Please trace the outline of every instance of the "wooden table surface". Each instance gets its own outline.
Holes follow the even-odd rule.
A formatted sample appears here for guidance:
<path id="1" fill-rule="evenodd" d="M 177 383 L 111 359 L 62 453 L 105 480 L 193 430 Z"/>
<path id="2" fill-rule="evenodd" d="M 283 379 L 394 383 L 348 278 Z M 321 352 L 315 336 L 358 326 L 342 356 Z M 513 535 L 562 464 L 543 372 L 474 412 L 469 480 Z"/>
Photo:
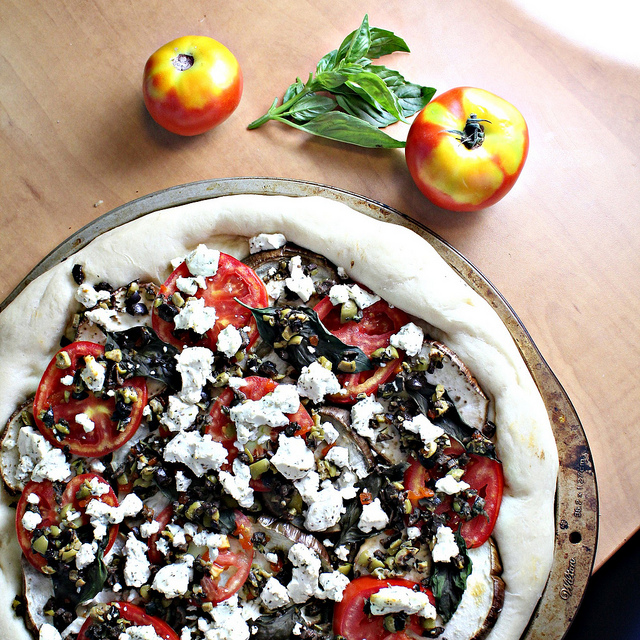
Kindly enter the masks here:
<path id="1" fill-rule="evenodd" d="M 514 308 L 573 401 L 592 447 L 600 494 L 601 518 L 596 567 L 602 564 L 640 525 L 640 359 L 638 333 L 640 326 L 640 173 L 638 167 L 640 108 L 640 67 L 623 63 L 594 48 L 579 45 L 506 0 L 352 0 L 347 4 L 323 0 L 245 0 L 232 2 L 136 0 L 2 0 L 0 10 L 0 299 L 4 299 L 41 258 L 70 234 L 108 210 L 143 195 L 178 184 L 205 179 L 244 176 L 285 177 L 329 184 L 384 202 L 424 223 L 465 255 L 493 282 Z M 321 56 L 334 49 L 368 12 L 371 25 L 393 30 L 409 43 L 411 54 L 395 54 L 386 61 L 411 80 L 443 90 L 462 85 L 482 86 L 517 105 L 527 119 L 531 138 L 529 158 L 518 183 L 502 202 L 478 214 L 456 214 L 437 209 L 422 196 L 407 173 L 403 150 L 366 150 L 315 138 L 273 122 L 253 132 L 246 129 L 297 76 L 306 77 Z M 210 35 L 233 50 L 244 71 L 244 96 L 236 112 L 220 127 L 196 138 L 181 138 L 159 128 L 146 113 L 141 94 L 141 72 L 149 55 L 168 40 L 187 34 Z M 394 125 L 393 135 L 405 137 L 406 125 Z"/>

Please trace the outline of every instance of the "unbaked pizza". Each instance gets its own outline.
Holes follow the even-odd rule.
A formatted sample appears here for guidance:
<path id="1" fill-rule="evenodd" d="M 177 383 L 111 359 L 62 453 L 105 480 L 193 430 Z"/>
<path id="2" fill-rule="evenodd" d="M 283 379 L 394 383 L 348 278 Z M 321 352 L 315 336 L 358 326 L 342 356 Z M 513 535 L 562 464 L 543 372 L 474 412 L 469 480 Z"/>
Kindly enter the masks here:
<path id="1" fill-rule="evenodd" d="M 5 424 L 0 460 L 3 481 L 0 622 L 11 638 L 51 640 L 398 640 L 429 637 L 451 640 L 513 639 L 522 635 L 545 584 L 552 563 L 557 452 L 544 404 L 511 337 L 494 311 L 416 233 L 363 215 L 328 199 L 231 195 L 156 212 L 104 234 L 29 285 L 0 315 L 0 420 Z"/>

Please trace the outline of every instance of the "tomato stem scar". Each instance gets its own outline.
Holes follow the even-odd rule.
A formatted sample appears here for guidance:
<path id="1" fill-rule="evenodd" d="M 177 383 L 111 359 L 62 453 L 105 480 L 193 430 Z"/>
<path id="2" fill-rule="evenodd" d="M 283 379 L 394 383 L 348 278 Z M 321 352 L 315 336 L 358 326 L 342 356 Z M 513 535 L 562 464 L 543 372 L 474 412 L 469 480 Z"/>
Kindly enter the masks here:
<path id="1" fill-rule="evenodd" d="M 485 138 L 484 126 L 480 122 L 486 122 L 491 123 L 491 121 L 484 119 L 478 119 L 476 114 L 471 113 L 465 124 L 464 130 L 446 130 L 447 133 L 459 134 L 458 140 L 468 149 L 474 149 L 481 146 Z"/>
<path id="2" fill-rule="evenodd" d="M 188 69 L 193 66 L 194 62 L 194 58 L 192 55 L 180 53 L 174 58 L 171 61 L 176 70 L 180 71 L 184 71 Z"/>

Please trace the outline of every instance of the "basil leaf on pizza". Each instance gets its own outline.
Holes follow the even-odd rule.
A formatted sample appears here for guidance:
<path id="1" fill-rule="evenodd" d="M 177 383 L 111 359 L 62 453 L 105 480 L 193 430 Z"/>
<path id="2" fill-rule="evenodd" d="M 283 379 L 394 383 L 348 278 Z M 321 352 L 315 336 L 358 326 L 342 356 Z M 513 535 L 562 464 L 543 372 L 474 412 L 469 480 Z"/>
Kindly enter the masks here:
<path id="1" fill-rule="evenodd" d="M 27 640 L 35 628 L 42 637 L 90 640 L 103 636 L 155 640 L 262 640 L 297 636 L 348 640 L 431 637 L 482 638 L 492 630 L 500 637 L 518 639 L 534 608 L 548 572 L 553 544 L 554 446 L 544 406 L 500 321 L 418 236 L 319 198 L 230 197 L 213 199 L 143 217 L 97 239 L 30 285 L 0 316 L 0 419 L 6 424 L 0 450 L 3 498 L 0 513 L 18 544 L 2 545 L 0 566 L 17 566 L 16 548 L 22 553 L 22 584 L 5 572 L 6 590 L 24 601 L 24 620 L 0 605 L 0 622 L 13 639 Z M 339 56 L 355 56 L 368 42 L 356 34 Z M 390 36 L 371 30 L 369 46 L 396 47 Z M 154 239 L 154 252 L 139 251 L 141 237 Z M 534 526 L 540 531 L 534 548 L 524 532 Z M 113 247 L 129 258 L 124 265 L 114 259 Z M 389 255 L 388 242 L 407 250 Z"/>

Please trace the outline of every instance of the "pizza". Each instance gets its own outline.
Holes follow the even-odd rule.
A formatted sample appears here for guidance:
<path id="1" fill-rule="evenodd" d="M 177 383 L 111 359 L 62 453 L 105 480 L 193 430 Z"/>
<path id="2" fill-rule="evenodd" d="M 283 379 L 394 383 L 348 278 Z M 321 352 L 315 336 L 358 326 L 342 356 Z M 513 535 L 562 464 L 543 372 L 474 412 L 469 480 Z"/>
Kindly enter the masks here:
<path id="1" fill-rule="evenodd" d="M 104 234 L 29 284 L 0 315 L 0 423 L 5 424 L 0 455 L 2 477 L 0 626 L 14 639 L 241 640 L 271 638 L 371 640 L 437 637 L 448 640 L 519 639 L 545 586 L 553 558 L 555 487 L 558 457 L 545 405 L 511 336 L 493 309 L 452 270 L 426 241 L 403 227 L 381 222 L 328 199 L 246 195 L 220 197 L 151 213 Z"/>

